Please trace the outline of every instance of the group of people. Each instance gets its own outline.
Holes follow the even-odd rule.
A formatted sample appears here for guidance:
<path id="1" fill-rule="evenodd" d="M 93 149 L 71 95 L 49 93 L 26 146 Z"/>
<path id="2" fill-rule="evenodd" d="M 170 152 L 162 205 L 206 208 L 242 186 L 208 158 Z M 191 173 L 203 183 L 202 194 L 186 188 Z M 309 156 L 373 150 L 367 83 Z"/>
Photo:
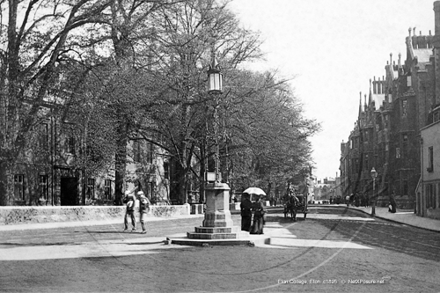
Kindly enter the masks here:
<path id="1" fill-rule="evenodd" d="M 126 203 L 126 210 L 124 218 L 124 231 L 128 231 L 128 224 L 130 218 L 132 227 L 132 232 L 136 232 L 136 217 L 135 215 L 136 197 L 133 192 L 126 192 L 123 202 Z M 139 202 L 139 206 L 140 220 L 142 231 L 142 235 L 147 233 L 145 224 L 146 220 L 146 215 L 148 214 L 150 206 L 150 201 L 145 195 L 143 191 L 138 191 L 136 194 L 138 198 Z"/>
<path id="2" fill-rule="evenodd" d="M 260 196 L 257 196 L 256 201 L 252 202 L 250 198 L 251 194 L 243 193 L 243 199 L 240 205 L 241 211 L 241 219 L 242 217 L 241 226 L 241 230 L 250 232 L 250 234 L 264 234 L 263 230 L 265 223 L 265 215 L 266 211 Z"/>

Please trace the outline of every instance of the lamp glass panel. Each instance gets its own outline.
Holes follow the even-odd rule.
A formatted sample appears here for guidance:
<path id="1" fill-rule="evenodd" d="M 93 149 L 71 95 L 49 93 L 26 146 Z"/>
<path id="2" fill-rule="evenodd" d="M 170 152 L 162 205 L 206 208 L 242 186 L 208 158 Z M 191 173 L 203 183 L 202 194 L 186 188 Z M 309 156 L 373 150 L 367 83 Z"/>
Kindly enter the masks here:
<path id="1" fill-rule="evenodd" d="M 222 89 L 222 77 L 220 73 L 210 73 L 209 76 L 209 91 L 221 91 Z"/>

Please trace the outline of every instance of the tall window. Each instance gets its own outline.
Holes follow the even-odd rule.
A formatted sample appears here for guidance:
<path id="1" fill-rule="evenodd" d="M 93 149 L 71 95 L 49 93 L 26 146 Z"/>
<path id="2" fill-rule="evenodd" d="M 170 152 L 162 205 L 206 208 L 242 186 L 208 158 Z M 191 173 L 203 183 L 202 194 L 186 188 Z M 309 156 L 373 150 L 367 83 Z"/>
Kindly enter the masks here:
<path id="1" fill-rule="evenodd" d="M 17 200 L 24 200 L 24 175 L 22 174 L 17 174 L 15 175 L 14 176 L 14 199 Z"/>
<path id="2" fill-rule="evenodd" d="M 406 99 L 405 99 L 403 100 L 402 101 L 402 117 L 406 117 L 408 113 L 408 103 Z"/>
<path id="3" fill-rule="evenodd" d="M 408 136 L 407 134 L 403 134 L 402 137 L 402 151 L 401 155 L 403 159 L 404 158 L 407 157 L 408 149 Z"/>
<path id="4" fill-rule="evenodd" d="M 48 125 L 47 123 L 43 123 L 40 128 L 40 132 L 38 135 L 38 145 L 40 149 L 47 150 L 48 148 L 48 142 L 49 138 L 48 133 Z"/>
<path id="5" fill-rule="evenodd" d="M 133 158 L 134 162 L 139 163 L 141 163 L 142 155 L 142 149 L 141 140 L 134 140 L 133 143 Z"/>
<path id="6" fill-rule="evenodd" d="M 68 137 L 67 138 L 65 144 L 65 148 L 66 152 L 71 154 L 75 154 L 75 138 L 72 136 Z"/>
<path id="7" fill-rule="evenodd" d="M 402 192 L 403 190 L 402 194 L 404 195 L 408 195 L 408 182 L 407 180 L 403 180 L 403 188 Z"/>
<path id="8" fill-rule="evenodd" d="M 166 179 L 170 179 L 170 173 L 169 166 L 170 166 L 169 162 L 164 162 L 164 178 Z"/>
<path id="9" fill-rule="evenodd" d="M 95 179 L 93 178 L 89 178 L 87 181 L 87 199 L 94 199 L 95 191 Z"/>
<path id="10" fill-rule="evenodd" d="M 113 182 L 109 179 L 105 179 L 104 186 L 104 190 L 105 198 L 106 200 L 110 200 L 112 199 L 112 195 L 111 182 Z"/>
<path id="11" fill-rule="evenodd" d="M 147 163 L 153 163 L 153 156 L 154 146 L 151 142 L 147 142 L 146 145 L 146 157 Z"/>
<path id="12" fill-rule="evenodd" d="M 39 178 L 39 191 L 40 199 L 42 199 L 47 200 L 48 192 L 48 175 L 40 175 Z"/>
<path id="13" fill-rule="evenodd" d="M 433 184 L 427 184 L 426 189 L 426 207 L 429 208 L 434 208 L 435 206 L 435 199 L 434 188 Z"/>
<path id="14" fill-rule="evenodd" d="M 428 148 L 428 164 L 427 171 L 429 172 L 433 172 L 434 170 L 434 157 L 433 148 L 432 146 Z"/>
<path id="15" fill-rule="evenodd" d="M 146 185 L 146 190 L 147 194 L 151 200 L 152 199 L 153 199 L 155 195 L 153 194 L 154 192 L 154 182 L 148 182 Z"/>

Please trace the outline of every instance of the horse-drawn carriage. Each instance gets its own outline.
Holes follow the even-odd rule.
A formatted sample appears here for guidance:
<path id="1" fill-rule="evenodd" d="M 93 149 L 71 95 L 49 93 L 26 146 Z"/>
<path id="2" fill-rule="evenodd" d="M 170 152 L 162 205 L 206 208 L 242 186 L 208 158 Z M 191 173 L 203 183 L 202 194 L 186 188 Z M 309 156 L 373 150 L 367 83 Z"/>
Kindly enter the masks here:
<path id="1" fill-rule="evenodd" d="M 296 221 L 296 217 L 298 213 L 303 213 L 304 215 L 304 219 L 305 221 L 308 212 L 308 208 L 307 197 L 301 194 L 296 194 L 294 195 L 290 195 L 285 199 L 284 206 L 284 217 L 287 218 L 288 216 L 295 221 Z"/>

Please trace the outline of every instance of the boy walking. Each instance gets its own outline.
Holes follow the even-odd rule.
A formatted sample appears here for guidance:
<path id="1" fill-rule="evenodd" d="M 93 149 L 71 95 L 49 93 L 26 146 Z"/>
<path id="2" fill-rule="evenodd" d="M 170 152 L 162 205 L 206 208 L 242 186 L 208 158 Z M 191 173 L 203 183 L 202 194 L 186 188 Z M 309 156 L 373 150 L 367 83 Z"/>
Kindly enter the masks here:
<path id="1" fill-rule="evenodd" d="M 128 217 L 130 217 L 132 225 L 132 232 L 136 230 L 136 220 L 134 212 L 135 204 L 135 199 L 134 195 L 132 195 L 126 194 L 126 196 L 124 200 L 125 203 L 126 201 L 126 211 L 124 219 L 124 231 L 127 231 L 128 229 Z"/>
<path id="2" fill-rule="evenodd" d="M 145 222 L 147 214 L 149 211 L 150 206 L 150 202 L 148 198 L 145 195 L 143 191 L 139 191 L 137 194 L 139 198 L 139 203 L 140 221 L 142 229 L 142 234 L 146 234 L 147 233 L 146 231 Z"/>

